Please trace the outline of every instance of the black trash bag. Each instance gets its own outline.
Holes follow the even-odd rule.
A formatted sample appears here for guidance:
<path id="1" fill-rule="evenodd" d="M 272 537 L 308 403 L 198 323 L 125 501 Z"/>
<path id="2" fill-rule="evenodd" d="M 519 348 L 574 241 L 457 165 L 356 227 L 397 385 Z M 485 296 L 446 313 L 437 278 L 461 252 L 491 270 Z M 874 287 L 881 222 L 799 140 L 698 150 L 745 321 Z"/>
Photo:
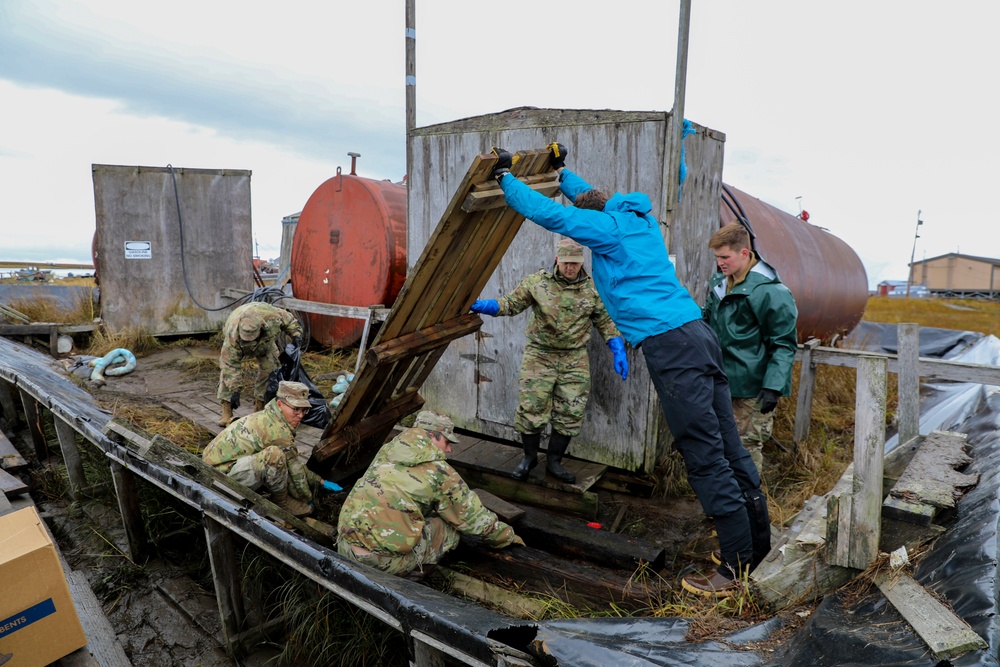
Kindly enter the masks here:
<path id="1" fill-rule="evenodd" d="M 279 355 L 279 367 L 270 374 L 264 396 L 265 404 L 276 396 L 280 381 L 290 381 L 299 382 L 307 386 L 309 390 L 309 400 L 311 407 L 301 422 L 320 429 L 325 429 L 331 418 L 331 414 L 327 401 L 311 380 L 305 370 L 301 365 L 301 350 L 292 344 L 288 344 Z"/>

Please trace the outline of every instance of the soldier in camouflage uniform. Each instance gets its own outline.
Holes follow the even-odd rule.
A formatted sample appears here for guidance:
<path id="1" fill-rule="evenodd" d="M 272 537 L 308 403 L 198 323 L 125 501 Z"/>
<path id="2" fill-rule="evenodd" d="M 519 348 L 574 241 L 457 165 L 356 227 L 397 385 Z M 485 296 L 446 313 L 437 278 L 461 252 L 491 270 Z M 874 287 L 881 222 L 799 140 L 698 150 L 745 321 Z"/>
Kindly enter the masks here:
<path id="1" fill-rule="evenodd" d="M 703 316 L 719 337 L 725 371 L 728 377 L 736 423 L 742 440 L 760 473 L 764 468 L 763 445 L 771 436 L 775 409 L 779 397 L 790 394 L 794 359 L 797 346 L 797 309 L 791 292 L 780 280 L 775 270 L 752 250 L 749 232 L 741 223 L 735 222 L 721 227 L 710 239 L 709 246 L 714 252 L 719 270 L 711 279 Z"/>
<path id="2" fill-rule="evenodd" d="M 278 367 L 279 351 L 276 340 L 279 333 L 285 333 L 297 347 L 301 346 L 302 327 L 295 316 L 283 309 L 264 302 L 250 302 L 233 309 L 223 328 L 224 337 L 220 357 L 220 378 L 217 395 L 221 403 L 222 413 L 218 424 L 225 427 L 233 418 L 233 409 L 238 406 L 238 390 L 242 375 L 242 361 L 246 358 L 255 358 L 259 366 L 254 389 L 255 411 L 263 409 L 268 376 Z"/>
<path id="3" fill-rule="evenodd" d="M 424 566 L 432 566 L 459 543 L 460 533 L 478 537 L 491 547 L 502 548 L 512 544 L 524 544 L 511 527 L 486 508 L 446 459 L 451 449 L 450 442 L 458 442 L 450 418 L 430 411 L 421 411 L 412 426 L 382 447 L 369 467 L 347 496 L 339 516 L 337 549 L 340 554 L 350 559 L 396 575 L 418 578 L 424 574 Z"/>
<path id="4" fill-rule="evenodd" d="M 628 371 L 623 338 L 609 316 L 592 280 L 583 267 L 584 256 L 582 246 L 566 237 L 558 243 L 556 262 L 552 271 L 542 270 L 528 276 L 510 293 L 498 300 L 476 300 L 471 311 L 494 316 L 511 316 L 532 308 L 525 335 L 527 340 L 519 377 L 519 403 L 516 410 L 514 427 L 521 436 L 525 456 L 511 475 L 516 479 L 524 479 L 536 465 L 542 431 L 551 422 L 552 430 L 547 453 L 547 471 L 564 483 L 575 483 L 575 475 L 564 468 L 561 462 L 571 438 L 580 434 L 591 385 L 587 343 L 591 334 L 591 326 L 595 326 L 614 354 L 615 369 L 625 381 Z"/>
<path id="5" fill-rule="evenodd" d="M 202 455 L 204 461 L 245 486 L 255 490 L 263 486 L 270 492 L 274 503 L 297 516 L 310 514 L 314 490 L 323 482 L 320 477 L 307 469 L 299 457 L 294 441 L 296 429 L 310 407 L 308 386 L 298 382 L 281 381 L 275 398 L 259 411 L 234 421 L 214 438 L 205 449 Z"/>

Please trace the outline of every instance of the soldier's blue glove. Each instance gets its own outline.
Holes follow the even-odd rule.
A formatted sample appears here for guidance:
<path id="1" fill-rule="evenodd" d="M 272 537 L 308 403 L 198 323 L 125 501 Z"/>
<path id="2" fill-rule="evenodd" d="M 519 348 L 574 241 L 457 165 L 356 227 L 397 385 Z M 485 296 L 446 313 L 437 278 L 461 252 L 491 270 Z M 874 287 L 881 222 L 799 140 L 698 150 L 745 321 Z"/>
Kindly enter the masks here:
<path id="1" fill-rule="evenodd" d="M 777 405 L 780 393 L 774 390 L 765 388 L 760 393 L 758 397 L 760 404 L 760 412 L 763 414 L 767 414 L 773 412 Z"/>
<path id="2" fill-rule="evenodd" d="M 335 493 L 343 491 L 342 487 L 334 482 L 326 480 L 322 481 L 322 487 L 327 490 Z"/>
<path id="3" fill-rule="evenodd" d="M 614 370 L 622 377 L 623 381 L 627 379 L 629 369 L 625 351 L 625 345 L 622 337 L 618 336 L 608 340 L 608 345 L 614 356 Z"/>
<path id="4" fill-rule="evenodd" d="M 492 316 L 497 316 L 499 309 L 499 304 L 497 300 L 489 299 L 484 300 L 476 300 L 471 307 L 472 312 L 484 314 Z"/>

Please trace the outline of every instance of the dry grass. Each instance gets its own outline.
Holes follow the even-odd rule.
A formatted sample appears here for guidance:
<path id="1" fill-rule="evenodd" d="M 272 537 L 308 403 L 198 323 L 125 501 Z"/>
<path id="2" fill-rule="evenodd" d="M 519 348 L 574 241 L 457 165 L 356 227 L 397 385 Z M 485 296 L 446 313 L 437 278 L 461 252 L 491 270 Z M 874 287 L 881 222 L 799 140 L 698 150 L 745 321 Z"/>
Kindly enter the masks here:
<path id="1" fill-rule="evenodd" d="M 91 323 L 99 314 L 91 294 L 77 298 L 70 307 L 66 307 L 53 300 L 45 298 L 13 300 L 7 305 L 28 317 L 31 322 L 54 322 L 70 324 Z"/>
<path id="2" fill-rule="evenodd" d="M 160 435 L 196 455 L 200 455 L 202 446 L 213 438 L 213 434 L 202 427 L 187 420 L 178 418 L 175 413 L 157 405 L 137 405 L 122 403 L 101 406 L 111 411 L 116 418 L 122 419 L 143 429 L 152 435 Z"/>
<path id="3" fill-rule="evenodd" d="M 914 322 L 923 327 L 940 328 L 979 332 L 1000 337 L 1000 302 L 994 301 L 947 299 L 916 299 L 881 297 L 870 297 L 863 317 L 864 321 L 896 324 L 906 322 Z"/>

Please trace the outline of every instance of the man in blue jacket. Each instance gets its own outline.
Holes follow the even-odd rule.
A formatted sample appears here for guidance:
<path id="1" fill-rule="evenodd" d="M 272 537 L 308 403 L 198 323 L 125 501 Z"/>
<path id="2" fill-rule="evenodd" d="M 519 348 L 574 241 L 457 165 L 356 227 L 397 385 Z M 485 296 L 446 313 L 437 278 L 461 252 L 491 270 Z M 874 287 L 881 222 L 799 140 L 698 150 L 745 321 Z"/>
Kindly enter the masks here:
<path id="1" fill-rule="evenodd" d="M 684 575 L 681 583 L 686 591 L 709 597 L 726 597 L 739 588 L 738 577 L 755 567 L 767 554 L 770 544 L 770 526 L 758 473 L 737 432 L 718 338 L 702 317 L 702 311 L 677 278 L 648 196 L 642 193 L 614 194 L 610 198 L 565 167 L 566 148 L 559 143 L 550 144 L 552 166 L 559 172 L 560 190 L 575 205 L 563 206 L 532 190 L 511 174 L 512 154 L 495 148 L 498 159 L 493 172 L 510 207 L 547 230 L 569 237 L 592 249 L 592 277 L 612 319 L 628 343 L 642 351 L 667 422 L 686 467 L 689 482 L 707 515 L 713 516 L 723 561 L 710 576 Z"/>

